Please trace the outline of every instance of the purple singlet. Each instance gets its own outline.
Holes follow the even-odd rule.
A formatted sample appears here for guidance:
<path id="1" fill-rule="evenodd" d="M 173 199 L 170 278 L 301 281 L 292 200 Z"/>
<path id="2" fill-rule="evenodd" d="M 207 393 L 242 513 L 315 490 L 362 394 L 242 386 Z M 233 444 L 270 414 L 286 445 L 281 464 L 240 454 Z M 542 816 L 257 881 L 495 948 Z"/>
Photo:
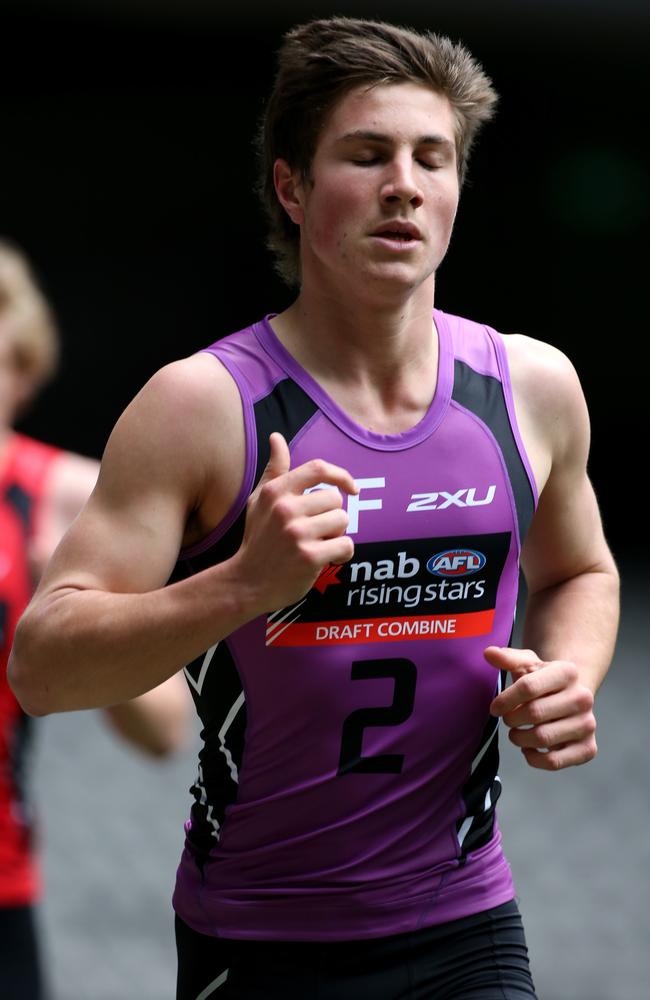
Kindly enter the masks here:
<path id="1" fill-rule="evenodd" d="M 360 486 L 358 496 L 345 498 L 356 553 L 347 565 L 326 567 L 304 599 L 251 621 L 187 666 L 185 673 L 205 729 L 192 810 L 173 900 L 178 915 L 197 932 L 231 938 L 329 941 L 390 935 L 456 919 L 510 900 L 515 894 L 494 814 L 499 793 L 497 723 L 488 711 L 502 678 L 482 657 L 487 644 L 509 644 L 516 603 L 520 546 L 537 502 L 534 481 L 517 428 L 505 352 L 500 336 L 487 327 L 435 311 L 440 347 L 438 383 L 430 408 L 416 427 L 395 436 L 372 433 L 355 424 L 288 354 L 264 320 L 207 348 L 223 363 L 239 387 L 244 409 L 247 449 L 244 482 L 231 512 L 208 538 L 181 553 L 177 573 L 187 576 L 231 556 L 241 544 L 246 501 L 268 461 L 270 431 L 282 431 L 290 445 L 292 468 L 317 456 L 347 468 Z"/>

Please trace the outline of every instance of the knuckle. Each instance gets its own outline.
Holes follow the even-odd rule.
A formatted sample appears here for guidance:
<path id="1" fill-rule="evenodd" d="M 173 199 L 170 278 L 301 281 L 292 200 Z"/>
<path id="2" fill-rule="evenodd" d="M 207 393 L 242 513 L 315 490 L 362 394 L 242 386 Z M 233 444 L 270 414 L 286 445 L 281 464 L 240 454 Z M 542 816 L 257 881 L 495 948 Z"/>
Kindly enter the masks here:
<path id="1" fill-rule="evenodd" d="M 340 554 L 341 562 L 346 562 L 350 560 L 354 554 L 354 542 L 347 536 L 343 536 L 341 539 L 341 550 Z"/>
<path id="2" fill-rule="evenodd" d="M 344 539 L 345 546 L 344 547 L 344 561 L 351 559 L 354 554 L 354 543 L 351 538 L 346 535 Z"/>
<path id="3" fill-rule="evenodd" d="M 323 459 L 311 459 L 308 463 L 308 468 L 309 474 L 322 479 L 326 476 L 327 464 Z"/>
<path id="4" fill-rule="evenodd" d="M 349 522 L 349 517 L 346 511 L 340 508 L 337 512 L 337 519 L 340 525 L 342 530 L 347 529 Z"/>
<path id="5" fill-rule="evenodd" d="M 556 741 L 555 734 L 551 728 L 541 727 L 537 731 L 537 740 L 540 746 L 545 748 L 549 748 L 555 745 Z"/>
<path id="6" fill-rule="evenodd" d="M 308 570 L 321 568 L 313 546 L 309 543 L 304 542 L 297 545 L 297 556 L 301 566 Z"/>
<path id="7" fill-rule="evenodd" d="M 302 535 L 302 528 L 298 520 L 289 520 L 284 524 L 283 529 L 285 537 L 291 542 L 296 543 L 300 542 Z"/>
<path id="8" fill-rule="evenodd" d="M 558 752 L 548 751 L 543 754 L 543 764 L 544 768 L 550 771 L 556 772 L 560 770 L 565 766 L 562 757 Z"/>
<path id="9" fill-rule="evenodd" d="M 576 664 L 572 661 L 565 661 L 563 664 L 563 668 L 565 676 L 569 682 L 575 682 L 578 678 L 578 668 Z"/>
<path id="10" fill-rule="evenodd" d="M 529 748 L 522 748 L 522 753 L 528 765 L 529 766 L 538 769 L 544 767 L 544 760 L 547 755 L 546 754 L 542 754 Z"/>
<path id="11" fill-rule="evenodd" d="M 526 674 L 517 681 L 523 700 L 529 700 L 533 693 L 533 688 L 531 680 L 532 674 Z"/>
<path id="12" fill-rule="evenodd" d="M 583 711 L 587 712 L 592 709 L 594 702 L 594 695 L 588 688 L 584 687 L 579 692 L 577 699 L 579 708 Z"/>
<path id="13" fill-rule="evenodd" d="M 258 498 L 266 500 L 267 502 L 272 500 L 276 496 L 277 490 L 277 480 L 272 480 L 263 483 L 259 486 L 258 493 Z"/>
<path id="14" fill-rule="evenodd" d="M 539 725 L 545 721 L 545 714 L 543 705 L 533 700 L 528 707 L 528 712 L 531 722 L 535 725 Z"/>
<path id="15" fill-rule="evenodd" d="M 583 728 L 586 733 L 591 737 L 593 737 L 596 731 L 597 727 L 597 723 L 594 714 L 588 714 L 585 719 Z M 595 743 L 595 740 L 592 741 Z"/>
<path id="16" fill-rule="evenodd" d="M 274 499 L 273 510 L 275 516 L 282 521 L 287 521 L 292 517 L 293 511 L 293 505 L 291 499 L 288 495 L 282 495 Z"/>

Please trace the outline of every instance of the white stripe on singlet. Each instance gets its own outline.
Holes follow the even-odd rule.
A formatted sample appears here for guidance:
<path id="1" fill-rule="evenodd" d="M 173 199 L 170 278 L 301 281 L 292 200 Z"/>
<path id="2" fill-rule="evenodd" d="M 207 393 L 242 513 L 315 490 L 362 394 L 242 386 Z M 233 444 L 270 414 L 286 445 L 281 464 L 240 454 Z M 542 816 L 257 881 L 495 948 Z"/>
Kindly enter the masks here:
<path id="1" fill-rule="evenodd" d="M 225 969 L 222 973 L 205 988 L 196 998 L 196 1000 L 207 1000 L 219 987 L 225 983 L 228 977 L 229 969 Z"/>

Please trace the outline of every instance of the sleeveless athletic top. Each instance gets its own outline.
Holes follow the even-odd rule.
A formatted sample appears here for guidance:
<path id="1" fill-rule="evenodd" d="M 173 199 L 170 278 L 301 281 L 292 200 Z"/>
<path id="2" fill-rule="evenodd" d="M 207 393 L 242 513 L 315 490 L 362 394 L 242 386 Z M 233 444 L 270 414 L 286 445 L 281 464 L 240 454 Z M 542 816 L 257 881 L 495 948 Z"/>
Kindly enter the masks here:
<path id="1" fill-rule="evenodd" d="M 54 460 L 61 454 L 59 450 L 21 435 L 13 434 L 0 461 L 0 906 L 27 905 L 37 897 L 40 887 L 38 868 L 34 855 L 32 815 L 25 793 L 25 768 L 31 720 L 23 713 L 6 680 L 7 663 L 17 622 L 31 596 L 32 584 L 28 555 L 29 546 L 34 533 L 46 477 Z"/>
<path id="2" fill-rule="evenodd" d="M 270 431 L 281 431 L 290 444 L 292 468 L 317 456 L 347 468 L 360 486 L 358 496 L 345 498 L 355 552 L 346 566 L 327 566 L 303 599 L 247 623 L 186 667 L 185 673 L 204 728 L 193 804 L 173 902 L 179 916 L 198 932 L 232 938 L 327 941 L 389 935 L 456 919 L 513 899 L 514 890 L 494 814 L 499 793 L 497 723 L 488 710 L 502 680 L 481 654 L 488 644 L 509 644 L 515 612 L 520 546 L 537 502 L 533 476 L 517 429 L 505 351 L 500 336 L 488 327 L 435 311 L 440 346 L 437 388 L 428 412 L 415 427 L 394 436 L 370 432 L 352 421 L 283 348 L 266 319 L 207 348 L 229 370 L 241 393 L 246 433 L 246 469 L 240 494 L 226 518 L 205 540 L 181 552 L 177 572 L 188 575 L 230 557 L 241 544 L 246 502 L 268 460 Z"/>

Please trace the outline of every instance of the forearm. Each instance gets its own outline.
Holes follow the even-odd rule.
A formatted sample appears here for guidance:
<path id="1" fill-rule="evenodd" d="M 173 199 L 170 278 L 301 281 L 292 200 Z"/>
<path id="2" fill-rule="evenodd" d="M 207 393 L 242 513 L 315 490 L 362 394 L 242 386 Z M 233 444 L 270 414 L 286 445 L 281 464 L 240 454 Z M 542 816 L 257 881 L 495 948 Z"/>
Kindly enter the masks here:
<path id="1" fill-rule="evenodd" d="M 576 663 L 583 683 L 595 693 L 607 673 L 614 651 L 619 615 L 619 579 L 613 560 L 607 559 L 599 568 L 585 572 L 560 583 L 529 594 L 523 628 L 523 645 L 533 650 L 543 661 L 568 660 Z"/>
<path id="2" fill-rule="evenodd" d="M 188 737 L 191 705 L 191 699 L 182 674 L 171 676 L 166 682 L 134 699 L 106 708 L 105 717 L 115 732 L 140 751 L 155 757 L 164 757 L 181 749 Z"/>
<path id="3" fill-rule="evenodd" d="M 163 682 L 215 643 L 259 613 L 236 570 L 235 560 L 230 560 L 188 579 L 147 593 L 111 593 L 95 590 L 56 591 L 35 599 L 18 625 L 8 672 L 9 681 L 25 711 L 39 716 L 53 712 L 104 707 L 133 699 Z"/>

